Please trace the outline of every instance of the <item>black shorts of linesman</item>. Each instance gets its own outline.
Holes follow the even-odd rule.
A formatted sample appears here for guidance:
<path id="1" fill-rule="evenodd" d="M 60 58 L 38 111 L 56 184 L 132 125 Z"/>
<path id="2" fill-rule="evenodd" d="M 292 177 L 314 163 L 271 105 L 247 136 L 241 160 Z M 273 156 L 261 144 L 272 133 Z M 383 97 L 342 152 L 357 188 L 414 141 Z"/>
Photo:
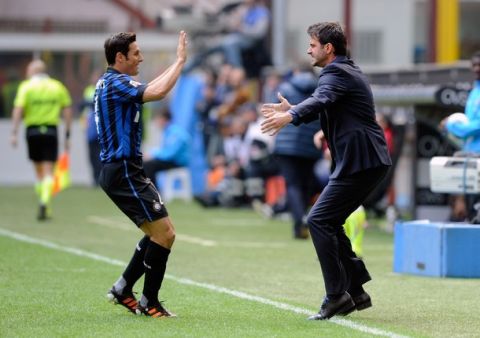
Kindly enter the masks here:
<path id="1" fill-rule="evenodd" d="M 164 308 L 158 300 L 158 295 L 165 273 L 168 257 L 175 238 L 175 230 L 160 195 L 154 185 L 145 175 L 142 162 L 141 143 L 141 103 L 158 100 L 165 97 L 174 86 L 186 61 L 186 33 L 182 31 L 179 36 L 175 62 L 156 78 L 147 84 L 137 82 L 131 78 L 139 73 L 139 66 L 144 58 L 137 43 L 135 33 L 117 33 L 107 39 L 104 46 L 108 67 L 105 73 L 97 82 L 95 94 L 95 116 L 101 149 L 100 155 L 103 166 L 99 179 L 100 185 L 113 202 L 143 231 L 144 236 L 137 245 L 134 254 L 124 272 L 114 284 L 107 296 L 112 301 L 124 306 L 133 313 L 154 317 L 172 317 L 176 316 Z M 141 298 L 137 301 L 132 291 L 134 284 L 145 274 L 144 285 Z"/>

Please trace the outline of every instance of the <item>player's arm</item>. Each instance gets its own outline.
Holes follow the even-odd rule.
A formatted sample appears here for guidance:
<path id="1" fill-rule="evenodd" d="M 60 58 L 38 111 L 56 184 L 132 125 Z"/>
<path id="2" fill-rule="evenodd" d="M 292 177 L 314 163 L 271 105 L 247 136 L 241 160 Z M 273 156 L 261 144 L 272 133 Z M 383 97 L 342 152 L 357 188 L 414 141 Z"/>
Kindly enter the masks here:
<path id="1" fill-rule="evenodd" d="M 19 107 L 14 107 L 13 111 L 12 112 L 12 126 L 11 143 L 13 147 L 16 147 L 18 142 L 18 131 L 23 114 L 23 108 Z"/>
<path id="2" fill-rule="evenodd" d="M 143 102 L 155 101 L 164 98 L 168 94 L 175 84 L 179 77 L 186 61 L 186 51 L 187 37 L 185 31 L 180 31 L 179 38 L 177 48 L 177 58 L 175 62 L 170 66 L 165 71 L 152 81 L 148 84 L 143 94 Z"/>

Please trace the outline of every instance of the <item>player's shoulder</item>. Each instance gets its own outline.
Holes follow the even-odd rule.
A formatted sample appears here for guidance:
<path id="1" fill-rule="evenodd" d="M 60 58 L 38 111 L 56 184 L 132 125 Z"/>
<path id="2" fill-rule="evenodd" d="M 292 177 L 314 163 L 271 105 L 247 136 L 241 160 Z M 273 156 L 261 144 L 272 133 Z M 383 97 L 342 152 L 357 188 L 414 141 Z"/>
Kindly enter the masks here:
<path id="1" fill-rule="evenodd" d="M 130 75 L 122 73 L 118 73 L 114 74 L 111 74 L 108 78 L 109 80 L 113 85 L 125 87 L 137 87 L 141 85 L 141 83 L 134 80 Z"/>
<path id="2" fill-rule="evenodd" d="M 18 87 L 17 92 L 20 91 L 26 90 L 30 85 L 30 80 L 26 79 L 28 80 L 25 80 L 21 81 Z"/>
<path id="3" fill-rule="evenodd" d="M 59 88 L 65 88 L 65 86 L 63 82 L 57 79 L 53 78 L 48 78 L 47 81 L 48 81 L 53 85 Z"/>

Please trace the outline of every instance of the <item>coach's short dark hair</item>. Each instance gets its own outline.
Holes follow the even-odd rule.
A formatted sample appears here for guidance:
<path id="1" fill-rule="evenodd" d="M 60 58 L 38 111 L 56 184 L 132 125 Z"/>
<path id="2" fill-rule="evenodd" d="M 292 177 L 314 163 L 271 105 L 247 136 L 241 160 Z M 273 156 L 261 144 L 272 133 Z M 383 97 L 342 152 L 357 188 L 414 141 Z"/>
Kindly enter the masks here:
<path id="1" fill-rule="evenodd" d="M 116 53 L 120 52 L 127 57 L 127 55 L 129 50 L 129 46 L 131 43 L 136 41 L 136 34 L 129 32 L 120 32 L 122 33 L 117 33 L 111 36 L 106 40 L 104 44 L 105 54 L 108 65 L 113 65 L 115 62 Z"/>
<path id="2" fill-rule="evenodd" d="M 342 29 L 339 23 L 335 22 L 323 22 L 314 24 L 308 27 L 307 32 L 310 36 L 315 38 L 323 45 L 330 43 L 333 45 L 335 51 L 335 55 L 347 55 L 347 45 L 346 38 Z"/>

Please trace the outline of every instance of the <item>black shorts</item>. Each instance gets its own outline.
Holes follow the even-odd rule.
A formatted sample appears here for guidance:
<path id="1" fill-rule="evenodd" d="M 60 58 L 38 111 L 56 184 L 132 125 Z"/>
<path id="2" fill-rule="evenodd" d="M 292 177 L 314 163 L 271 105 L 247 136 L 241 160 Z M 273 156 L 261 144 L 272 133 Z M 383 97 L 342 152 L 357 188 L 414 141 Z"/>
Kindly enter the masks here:
<path id="1" fill-rule="evenodd" d="M 26 132 L 26 138 L 28 147 L 28 151 L 29 159 L 35 162 L 48 161 L 53 162 L 57 161 L 58 153 L 58 143 L 57 126 L 28 126 Z"/>
<path id="2" fill-rule="evenodd" d="M 149 178 L 147 178 L 143 169 L 142 160 L 123 160 L 111 163 L 104 163 L 99 178 L 99 184 L 106 193 L 122 212 L 126 215 L 138 226 L 142 225 L 146 221 L 151 222 L 161 218 L 167 217 L 168 213 L 158 191 Z"/>

